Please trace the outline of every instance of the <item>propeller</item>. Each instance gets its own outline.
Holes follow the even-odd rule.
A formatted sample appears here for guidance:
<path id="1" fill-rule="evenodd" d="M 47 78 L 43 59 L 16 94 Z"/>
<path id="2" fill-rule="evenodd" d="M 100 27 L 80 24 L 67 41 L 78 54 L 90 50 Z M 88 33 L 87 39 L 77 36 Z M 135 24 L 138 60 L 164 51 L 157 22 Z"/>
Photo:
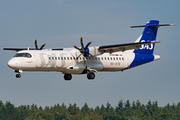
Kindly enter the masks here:
<path id="1" fill-rule="evenodd" d="M 86 58 L 90 56 L 89 55 L 92 57 L 93 57 L 89 52 L 89 48 L 88 50 L 89 45 L 93 42 L 91 40 L 84 48 L 83 40 L 83 36 L 81 36 L 80 41 L 81 45 L 81 49 L 77 47 L 73 44 L 73 47 L 78 50 L 79 50 L 81 54 L 77 57 L 77 59 L 82 55 Z M 85 59 L 84 60 L 84 67 L 85 65 Z M 76 59 L 75 58 L 75 60 L 76 60 Z"/>
<path id="2" fill-rule="evenodd" d="M 40 50 L 44 49 L 43 48 L 46 44 L 46 43 L 41 46 L 40 49 L 38 49 L 37 42 L 37 38 L 35 38 L 35 46 L 36 50 Z"/>

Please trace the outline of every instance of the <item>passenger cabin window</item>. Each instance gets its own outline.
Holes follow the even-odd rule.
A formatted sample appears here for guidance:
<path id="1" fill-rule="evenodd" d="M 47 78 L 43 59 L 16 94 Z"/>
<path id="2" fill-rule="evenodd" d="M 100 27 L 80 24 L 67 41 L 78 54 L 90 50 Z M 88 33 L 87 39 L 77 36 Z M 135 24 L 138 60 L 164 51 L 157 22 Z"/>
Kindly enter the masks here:
<path id="1" fill-rule="evenodd" d="M 61 57 L 61 60 L 63 60 L 63 57 Z"/>
<path id="2" fill-rule="evenodd" d="M 57 57 L 55 57 L 55 60 L 57 60 Z"/>
<path id="3" fill-rule="evenodd" d="M 60 60 L 60 57 L 58 57 L 58 60 Z"/>
<path id="4" fill-rule="evenodd" d="M 124 60 L 123 56 L 122 59 L 123 60 Z"/>
<path id="5" fill-rule="evenodd" d="M 31 58 L 33 56 L 31 54 L 27 53 L 17 53 L 17 55 L 16 53 L 14 57 L 24 57 Z"/>

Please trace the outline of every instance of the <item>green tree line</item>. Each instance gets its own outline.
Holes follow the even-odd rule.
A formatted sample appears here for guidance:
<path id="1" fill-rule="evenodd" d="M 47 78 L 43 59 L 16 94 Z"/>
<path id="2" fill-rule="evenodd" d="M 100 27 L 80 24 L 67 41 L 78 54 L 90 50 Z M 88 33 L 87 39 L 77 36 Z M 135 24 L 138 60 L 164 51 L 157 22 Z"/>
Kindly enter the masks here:
<path id="1" fill-rule="evenodd" d="M 79 108 L 76 103 L 72 104 L 69 104 L 69 106 L 67 106 L 63 103 L 62 105 L 57 104 L 53 106 L 50 107 L 46 106 L 45 108 L 39 107 L 35 104 L 29 105 L 23 105 L 16 107 L 11 103 L 6 101 L 5 105 L 1 100 L 0 103 L 0 120 L 180 120 L 180 101 L 177 105 L 173 103 L 171 106 L 169 103 L 167 105 L 163 107 L 159 107 L 157 101 L 153 102 L 152 103 L 150 99 L 146 105 L 141 103 L 140 102 L 139 100 L 135 101 L 134 100 L 131 104 L 129 100 L 125 102 L 122 101 L 124 100 L 120 100 L 117 106 L 113 107 L 111 105 L 109 102 L 105 105 L 97 106 L 94 108 L 90 108 L 86 102 L 83 107 Z"/>

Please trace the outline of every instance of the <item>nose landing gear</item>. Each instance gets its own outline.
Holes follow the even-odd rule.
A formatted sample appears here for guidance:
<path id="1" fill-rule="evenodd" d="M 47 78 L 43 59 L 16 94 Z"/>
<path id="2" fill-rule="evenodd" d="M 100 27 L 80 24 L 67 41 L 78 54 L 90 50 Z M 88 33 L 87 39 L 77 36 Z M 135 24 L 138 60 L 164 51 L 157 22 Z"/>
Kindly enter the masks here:
<path id="1" fill-rule="evenodd" d="M 17 73 L 16 76 L 16 78 L 21 78 L 21 74 L 20 73 L 24 72 L 21 70 L 16 70 L 13 72 Z"/>
<path id="2" fill-rule="evenodd" d="M 21 74 L 19 72 L 17 75 L 16 73 L 16 78 L 20 78 L 21 76 Z"/>

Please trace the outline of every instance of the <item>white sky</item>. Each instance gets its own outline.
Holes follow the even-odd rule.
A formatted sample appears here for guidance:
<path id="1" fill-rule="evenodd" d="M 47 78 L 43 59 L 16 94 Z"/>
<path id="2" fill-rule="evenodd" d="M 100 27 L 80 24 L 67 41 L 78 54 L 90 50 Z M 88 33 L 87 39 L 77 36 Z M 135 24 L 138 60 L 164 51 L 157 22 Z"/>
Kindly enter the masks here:
<path id="1" fill-rule="evenodd" d="M 180 100 L 179 92 L 180 94 L 180 75 L 179 71 L 180 65 L 179 63 L 180 59 L 179 49 L 180 39 L 180 32 L 179 28 L 180 20 L 180 1 L 174 0 L 169 1 L 159 0 L 160 1 L 154 0 L 149 1 L 145 0 L 131 0 L 127 1 L 123 0 L 116 0 L 112 1 L 106 0 L 93 0 L 89 1 L 79 0 L 76 1 L 72 0 L 33 0 L 29 1 L 19 0 L 8 0 L 4 1 L 0 1 L 0 47 L 34 47 L 34 40 L 37 36 L 39 48 L 42 44 L 47 43 L 46 48 L 57 48 L 72 47 L 73 44 L 80 46 L 80 36 L 83 35 L 85 45 L 88 41 L 93 41 L 92 46 L 96 46 L 120 43 L 129 43 L 133 42 L 139 37 L 143 30 L 142 28 L 134 29 L 130 29 L 130 25 L 142 25 L 152 19 L 159 20 L 161 24 L 171 23 L 177 25 L 172 27 L 161 27 L 158 31 L 157 41 L 158 40 L 162 42 L 156 45 L 155 54 L 160 55 L 162 59 L 122 72 L 113 72 L 97 73 L 95 80 L 89 81 L 85 75 L 73 75 L 73 78 L 69 83 L 63 79 L 63 74 L 56 72 L 23 72 L 21 79 L 16 79 L 14 71 L 7 66 L 8 61 L 16 53 L 13 51 L 0 51 L 1 58 L 0 63 L 0 84 L 0 99 L 4 102 L 9 101 L 17 106 L 31 104 L 36 104 L 39 106 L 52 106 L 57 103 L 62 104 L 63 102 L 67 105 L 75 103 L 80 107 L 82 107 L 86 101 L 90 107 L 95 107 L 98 105 L 105 104 L 109 101 L 112 106 L 116 106 L 121 99 L 126 100 L 134 101 L 138 100 L 145 105 L 149 100 L 154 101 L 158 101 L 159 106 L 164 106 L 168 103 L 172 104 L 174 102 L 176 105 Z"/>

